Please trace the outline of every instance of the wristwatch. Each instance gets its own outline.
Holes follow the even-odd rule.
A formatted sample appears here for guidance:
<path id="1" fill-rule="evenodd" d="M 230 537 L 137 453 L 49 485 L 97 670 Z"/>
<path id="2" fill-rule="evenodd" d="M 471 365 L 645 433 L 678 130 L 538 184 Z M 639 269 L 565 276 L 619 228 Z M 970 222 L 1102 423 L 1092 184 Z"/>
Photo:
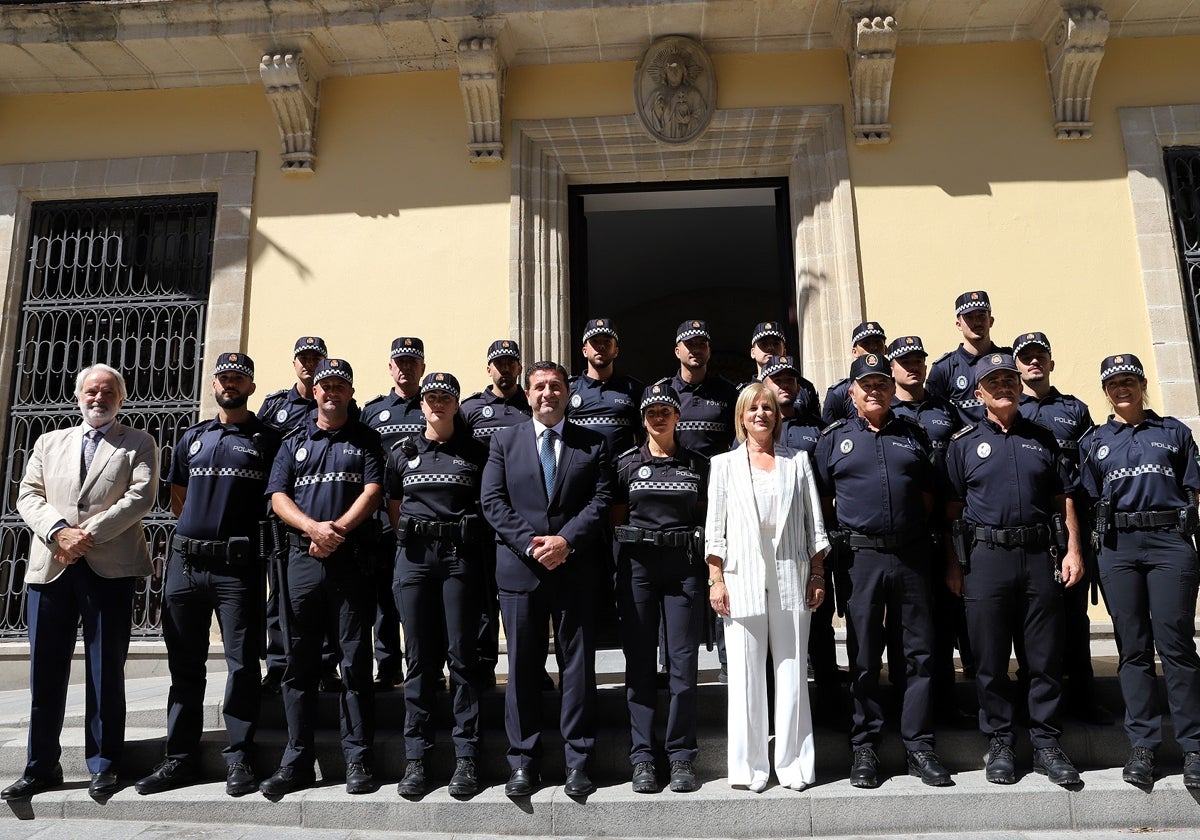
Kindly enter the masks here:
<path id="1" fill-rule="evenodd" d="M 717 583 L 724 583 L 723 577 L 719 578 L 708 578 L 708 586 L 711 587 Z"/>

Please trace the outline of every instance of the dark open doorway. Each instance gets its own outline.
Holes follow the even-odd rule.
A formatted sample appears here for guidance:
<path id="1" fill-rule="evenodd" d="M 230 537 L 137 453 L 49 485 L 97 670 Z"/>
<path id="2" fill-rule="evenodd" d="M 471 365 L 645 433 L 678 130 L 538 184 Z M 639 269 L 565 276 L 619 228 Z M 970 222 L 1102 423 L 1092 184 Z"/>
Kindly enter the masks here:
<path id="1" fill-rule="evenodd" d="M 678 368 L 672 351 L 676 326 L 685 319 L 706 319 L 713 336 L 712 370 L 736 382 L 746 381 L 755 370 L 748 354 L 752 329 L 758 321 L 782 320 L 791 351 L 798 349 L 792 242 L 786 178 L 678 183 L 580 186 L 569 189 L 572 355 L 567 367 L 577 372 L 583 363 L 578 353 L 583 326 L 590 317 L 610 317 L 616 322 L 622 351 L 616 369 L 650 383 Z"/>

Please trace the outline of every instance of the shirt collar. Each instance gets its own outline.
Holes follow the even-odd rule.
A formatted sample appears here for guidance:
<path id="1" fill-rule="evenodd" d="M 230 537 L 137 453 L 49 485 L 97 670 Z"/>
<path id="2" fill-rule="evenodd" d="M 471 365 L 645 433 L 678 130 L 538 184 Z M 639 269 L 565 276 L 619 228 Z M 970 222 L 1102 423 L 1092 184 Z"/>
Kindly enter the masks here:
<path id="1" fill-rule="evenodd" d="M 94 428 L 101 433 L 101 437 L 106 437 L 109 432 L 116 423 L 115 419 L 102 426 L 98 427 L 93 427 L 84 422 L 81 425 L 84 436 L 88 431 Z"/>
<path id="2" fill-rule="evenodd" d="M 1126 428 L 1139 428 L 1145 426 L 1151 426 L 1160 427 L 1164 425 L 1161 417 L 1153 410 L 1147 409 L 1143 421 L 1136 427 L 1132 427 L 1128 424 L 1116 418 L 1115 415 L 1110 414 L 1108 419 L 1107 424 L 1114 432 L 1119 432 Z"/>
<path id="3" fill-rule="evenodd" d="M 565 424 L 565 417 L 552 427 L 548 427 L 542 424 L 535 418 L 532 419 L 535 432 L 535 440 L 539 440 L 546 429 L 551 428 L 561 439 L 563 432 L 563 428 Z"/>

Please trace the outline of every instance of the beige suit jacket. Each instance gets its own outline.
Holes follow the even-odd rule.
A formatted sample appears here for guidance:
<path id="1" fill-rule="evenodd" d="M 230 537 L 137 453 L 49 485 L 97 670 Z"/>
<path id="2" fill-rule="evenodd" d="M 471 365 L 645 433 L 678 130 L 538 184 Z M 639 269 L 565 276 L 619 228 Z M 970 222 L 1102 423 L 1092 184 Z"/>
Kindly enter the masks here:
<path id="1" fill-rule="evenodd" d="M 766 614 L 766 563 L 774 564 L 782 610 L 802 611 L 807 609 L 805 600 L 810 559 L 829 549 L 813 471 L 807 453 L 775 444 L 776 473 L 779 483 L 779 510 L 772 542 L 773 556 L 765 556 L 746 445 L 712 457 L 710 464 L 706 526 L 706 553 L 723 559 L 723 575 L 729 595 L 731 618 L 742 618 Z"/>
<path id="2" fill-rule="evenodd" d="M 110 578 L 147 575 L 152 571 L 150 555 L 141 521 L 152 509 L 158 488 L 158 458 L 154 439 L 148 434 L 117 422 L 100 442 L 87 476 L 81 481 L 82 425 L 46 433 L 35 442 L 20 487 L 16 508 L 33 533 L 26 582 L 36 584 L 52 582 L 67 568 L 53 559 L 54 546 L 47 543 L 47 534 L 60 520 L 90 533 L 96 545 L 84 559 L 100 577 Z"/>

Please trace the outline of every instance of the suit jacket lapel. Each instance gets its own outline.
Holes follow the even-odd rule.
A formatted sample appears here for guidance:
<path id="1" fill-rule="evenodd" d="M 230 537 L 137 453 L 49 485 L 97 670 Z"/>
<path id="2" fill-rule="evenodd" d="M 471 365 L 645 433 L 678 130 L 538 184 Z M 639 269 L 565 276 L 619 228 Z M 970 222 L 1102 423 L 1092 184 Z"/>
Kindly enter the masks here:
<path id="1" fill-rule="evenodd" d="M 555 474 L 555 483 L 552 494 L 548 502 L 552 501 L 559 495 L 563 482 L 563 478 L 571 463 L 576 449 L 568 443 L 568 439 L 573 436 L 573 432 L 567 432 L 571 427 L 569 423 L 564 423 L 561 444 L 561 449 Z"/>
<path id="2" fill-rule="evenodd" d="M 91 466 L 80 488 L 81 495 L 91 489 L 98 475 L 100 475 L 106 463 L 115 453 L 125 434 L 123 426 L 119 423 L 114 423 L 107 434 L 99 442 Z M 80 456 L 82 459 L 82 428 L 79 433 L 79 446 Z"/>
<path id="3" fill-rule="evenodd" d="M 787 522 L 787 514 L 790 509 L 796 482 L 795 470 L 796 466 L 792 458 L 786 456 L 786 450 L 777 445 L 775 449 L 776 461 L 776 468 L 779 474 L 779 508 L 776 520 L 776 530 L 773 542 L 777 550 Z"/>

